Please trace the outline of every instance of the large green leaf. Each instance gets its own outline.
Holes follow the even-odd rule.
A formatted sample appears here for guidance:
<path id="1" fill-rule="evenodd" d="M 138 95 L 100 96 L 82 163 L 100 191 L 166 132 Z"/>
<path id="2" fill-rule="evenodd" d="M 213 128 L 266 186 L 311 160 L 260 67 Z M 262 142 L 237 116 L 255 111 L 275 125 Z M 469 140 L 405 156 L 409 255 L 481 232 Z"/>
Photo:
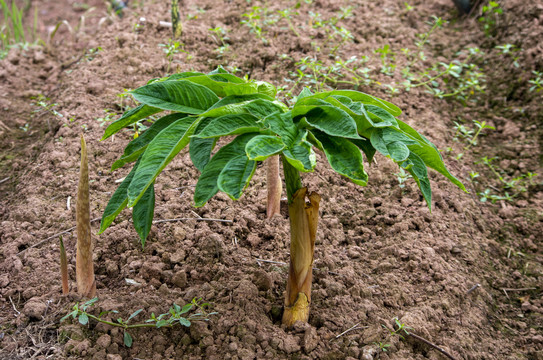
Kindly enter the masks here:
<path id="1" fill-rule="evenodd" d="M 349 98 L 341 96 L 330 96 L 323 100 L 330 104 L 344 111 L 352 117 L 356 124 L 358 133 L 364 136 L 369 136 L 369 132 L 367 130 L 371 130 L 374 126 L 373 122 L 369 116 L 363 109 L 363 104 L 359 102 L 354 102 Z"/>
<path id="2" fill-rule="evenodd" d="M 220 108 L 228 105 L 237 104 L 245 102 L 248 102 L 252 100 L 267 100 L 273 102 L 274 98 L 268 96 L 263 94 L 247 94 L 245 95 L 233 95 L 227 96 L 223 98 L 212 106 L 209 110 Z"/>
<path id="3" fill-rule="evenodd" d="M 334 170 L 340 174 L 347 177 L 353 182 L 358 185 L 367 186 L 368 176 L 364 170 L 362 155 L 358 147 L 348 140 L 343 138 L 330 136 L 322 132 L 316 131 L 311 131 L 320 143 L 329 162 L 329 163 Z"/>
<path id="4" fill-rule="evenodd" d="M 143 247 L 145 246 L 145 242 L 148 235 L 151 229 L 153 219 L 154 215 L 155 199 L 154 183 L 152 183 L 147 189 L 141 198 L 138 202 L 133 208 L 132 215 L 134 227 L 140 238 Z"/>
<path id="5" fill-rule="evenodd" d="M 390 113 L 386 110 L 374 105 L 363 105 L 361 109 L 371 120 L 374 127 L 387 127 L 391 126 L 398 127 L 397 119 Z"/>
<path id="6" fill-rule="evenodd" d="M 138 121 L 148 117 L 164 110 L 143 104 L 126 112 L 117 120 L 109 125 L 106 129 L 101 141 L 106 139 L 119 131 L 124 128 Z"/>
<path id="7" fill-rule="evenodd" d="M 185 72 L 181 73 L 177 73 L 160 79 L 157 81 L 172 81 L 184 79 L 186 78 L 200 76 L 206 74 L 199 72 Z M 150 81 L 152 82 L 148 82 L 148 84 L 153 82 L 155 81 Z"/>
<path id="8" fill-rule="evenodd" d="M 249 159 L 244 153 L 231 159 L 222 170 L 219 175 L 217 181 L 217 186 L 219 190 L 225 193 L 234 200 L 238 200 L 247 186 L 255 171 L 256 167 L 256 161 Z"/>
<path id="9" fill-rule="evenodd" d="M 302 134 L 300 130 L 294 123 L 292 119 L 292 115 L 290 111 L 285 113 L 274 113 L 266 117 L 262 120 L 266 127 L 281 137 L 281 139 L 287 147 L 294 145 L 295 142 L 300 139 Z"/>
<path id="10" fill-rule="evenodd" d="M 368 104 L 377 106 L 386 110 L 395 117 L 401 115 L 401 110 L 395 105 L 379 98 L 361 92 L 350 90 L 334 90 L 332 91 L 324 92 L 316 94 L 311 96 L 313 98 L 324 99 L 330 96 L 342 96 L 347 97 L 356 102 L 360 102 L 363 104 Z"/>
<path id="11" fill-rule="evenodd" d="M 219 137 L 229 135 L 233 135 L 251 132 L 257 132 L 261 129 L 262 125 L 256 117 L 250 114 L 231 114 L 212 119 L 209 123 L 201 132 L 193 137 L 206 138 Z"/>
<path id="12" fill-rule="evenodd" d="M 245 149 L 247 157 L 251 160 L 262 161 L 269 157 L 278 153 L 285 148 L 285 145 L 278 136 L 263 135 L 259 135 L 252 138 L 246 145 Z"/>
<path id="13" fill-rule="evenodd" d="M 222 97 L 233 95 L 241 95 L 258 93 L 262 93 L 273 98 L 276 94 L 276 90 L 271 84 L 260 82 L 253 82 L 255 81 L 248 82 L 231 74 L 220 73 L 222 74 L 204 75 L 185 78 L 185 80 L 205 86 L 214 92 L 217 96 Z"/>
<path id="14" fill-rule="evenodd" d="M 375 129 L 372 133 L 370 138 L 371 144 L 374 148 L 382 154 L 390 158 L 396 162 L 401 162 L 407 159 L 410 152 L 407 146 L 403 142 L 391 139 L 392 138 L 386 138 L 383 135 L 383 129 Z"/>
<path id="15" fill-rule="evenodd" d="M 175 113 L 163 117 L 153 123 L 150 128 L 145 131 L 137 138 L 131 141 L 125 148 L 123 156 L 112 165 L 111 172 L 121 167 L 127 163 L 137 160 L 140 155 L 144 152 L 147 146 L 157 134 L 175 121 L 186 116 L 184 113 Z"/>
<path id="16" fill-rule="evenodd" d="M 161 132 L 151 141 L 141 158 L 141 162 L 128 189 L 128 197 L 129 199 L 128 206 L 132 207 L 136 204 L 143 194 L 169 162 L 187 145 L 194 130 L 198 124 L 199 120 L 190 117 L 186 117 L 176 121 Z"/>
<path id="17" fill-rule="evenodd" d="M 98 234 L 103 233 L 110 225 L 121 211 L 127 206 L 128 202 L 128 198 L 127 191 L 130 184 L 138 166 L 139 166 L 140 161 L 138 160 L 130 172 L 125 178 L 114 193 L 110 199 L 106 207 L 102 216 L 100 228 Z"/>
<path id="18" fill-rule="evenodd" d="M 427 170 L 426 165 L 420 157 L 413 153 L 411 153 L 406 161 L 400 164 L 400 166 L 407 170 L 412 176 L 416 182 L 428 206 L 431 211 L 431 203 L 432 195 L 430 182 L 428 178 Z"/>
<path id="19" fill-rule="evenodd" d="M 257 99 L 242 102 L 225 104 L 224 106 L 214 107 L 201 114 L 201 116 L 212 117 L 217 117 L 230 114 L 251 114 L 260 119 L 264 118 L 276 112 L 284 112 L 288 110 L 285 105 L 277 101 L 272 101 L 264 99 Z"/>
<path id="20" fill-rule="evenodd" d="M 316 164 L 316 156 L 312 147 L 311 143 L 304 140 L 299 144 L 297 144 L 287 149 L 283 150 L 283 154 L 287 161 L 295 168 L 299 171 L 304 172 L 312 172 Z"/>
<path id="21" fill-rule="evenodd" d="M 305 118 L 305 122 L 310 126 L 324 132 L 329 135 L 340 137 L 352 138 L 356 139 L 360 138 L 357 131 L 357 127 L 355 121 L 348 113 L 341 109 L 331 105 L 325 101 L 317 99 L 313 99 L 313 97 L 309 96 L 297 102 L 292 111 L 292 118 L 299 119 Z"/>
<path id="22" fill-rule="evenodd" d="M 376 152 L 376 150 L 372 145 L 369 139 L 367 139 L 363 138 L 363 139 L 356 140 L 358 139 L 349 139 L 350 141 L 363 151 L 366 156 L 369 163 L 371 163 Z"/>
<path id="23" fill-rule="evenodd" d="M 448 171 L 438 150 L 430 141 L 402 121 L 398 120 L 399 128 L 406 134 L 418 140 L 418 144 L 408 145 L 409 150 L 419 156 L 426 165 L 427 166 L 437 171 L 446 177 L 461 189 L 466 191 L 465 186 L 455 177 Z"/>
<path id="24" fill-rule="evenodd" d="M 144 104 L 165 110 L 169 110 L 191 114 L 201 114 L 220 100 L 211 90 L 204 86 L 183 80 L 177 81 L 169 81 L 157 82 L 144 86 L 130 92 L 136 100 Z"/>
<path id="25" fill-rule="evenodd" d="M 199 207 L 204 205 L 207 201 L 217 193 L 219 189 L 217 183 L 218 178 L 221 172 L 231 159 L 241 155 L 245 156 L 245 146 L 250 139 L 259 133 L 250 133 L 238 136 L 233 141 L 219 149 L 215 155 L 211 159 L 205 167 L 196 185 L 194 196 L 195 206 Z"/>
<path id="26" fill-rule="evenodd" d="M 206 165 L 210 161 L 211 153 L 215 145 L 217 139 L 204 139 L 196 137 L 213 119 L 211 118 L 203 118 L 199 123 L 190 139 L 189 147 L 189 151 L 190 157 L 195 167 L 201 172 L 202 172 Z"/>

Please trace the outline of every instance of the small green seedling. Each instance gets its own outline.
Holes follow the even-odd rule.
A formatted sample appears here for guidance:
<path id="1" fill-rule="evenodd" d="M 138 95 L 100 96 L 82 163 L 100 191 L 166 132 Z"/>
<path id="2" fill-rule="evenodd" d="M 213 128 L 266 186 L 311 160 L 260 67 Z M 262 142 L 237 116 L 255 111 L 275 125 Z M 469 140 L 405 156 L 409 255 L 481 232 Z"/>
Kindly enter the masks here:
<path id="1" fill-rule="evenodd" d="M 529 84 L 533 85 L 529 88 L 530 93 L 531 92 L 536 91 L 538 94 L 543 88 L 543 72 L 533 71 L 532 72 L 535 76 L 536 77 L 530 80 L 529 79 Z"/>
<path id="2" fill-rule="evenodd" d="M 283 323 L 290 327 L 296 321 L 308 321 L 311 296 L 313 254 L 317 230 L 320 195 L 303 187 L 300 174 L 314 171 L 317 159 L 315 151 L 321 151 L 333 170 L 358 185 L 366 186 L 368 181 L 363 158 L 371 163 L 377 151 L 395 162 L 415 180 L 427 204 L 431 207 L 431 191 L 427 167 L 434 169 L 463 190 L 465 186 L 447 170 L 439 151 L 431 142 L 397 117 L 402 111 L 389 102 L 361 92 L 349 90 L 337 90 L 315 93 L 306 88 L 297 95 L 290 106 L 278 101 L 276 88 L 269 83 L 236 77 L 220 67 L 209 73 L 185 72 L 154 80 L 130 93 L 140 105 L 126 113 L 106 129 L 102 141 L 140 120 L 164 111 L 172 112 L 156 121 L 136 139 L 129 143 L 120 159 L 114 163 L 113 170 L 134 161 L 136 163 L 110 199 L 102 218 L 100 233 L 104 232 L 124 208 L 132 207 L 133 224 L 144 245 L 152 225 L 155 203 L 154 185 L 157 177 L 180 151 L 188 146 L 190 158 L 197 169 L 201 172 L 194 191 L 194 202 L 197 207 L 203 206 L 220 191 L 237 201 L 251 181 L 259 162 L 278 155 L 282 160 L 289 210 L 291 232 L 290 267 L 286 293 Z M 215 151 L 217 144 L 221 144 L 221 148 Z"/>
<path id="3" fill-rule="evenodd" d="M 487 37 L 491 37 L 496 34 L 497 24 L 499 17 L 503 14 L 503 10 L 498 2 L 494 1 L 488 1 L 490 2 L 482 7 L 482 15 L 479 19 L 479 21 L 483 26 L 484 33 Z"/>
<path id="4" fill-rule="evenodd" d="M 133 339 L 128 331 L 129 329 L 173 327 L 179 325 L 189 327 L 193 321 L 209 321 L 209 316 L 217 314 L 216 312 L 207 313 L 205 308 L 210 306 L 208 303 L 201 303 L 202 299 L 198 299 L 194 298 L 191 302 L 181 307 L 174 303 L 167 313 L 161 314 L 157 316 L 153 313 L 149 319 L 142 323 L 134 324 L 129 323 L 144 310 L 140 308 L 134 312 L 125 320 L 121 317 L 113 321 L 105 319 L 104 316 L 110 314 L 117 314 L 118 310 L 104 311 L 97 316 L 91 314 L 86 310 L 97 302 L 98 298 L 96 297 L 81 304 L 76 302 L 71 312 L 64 316 L 60 321 L 60 323 L 71 317 L 78 320 L 81 325 L 87 325 L 90 319 L 110 326 L 122 328 L 125 331 L 123 337 L 125 346 L 132 347 Z M 194 310 L 195 312 L 188 314 Z"/>

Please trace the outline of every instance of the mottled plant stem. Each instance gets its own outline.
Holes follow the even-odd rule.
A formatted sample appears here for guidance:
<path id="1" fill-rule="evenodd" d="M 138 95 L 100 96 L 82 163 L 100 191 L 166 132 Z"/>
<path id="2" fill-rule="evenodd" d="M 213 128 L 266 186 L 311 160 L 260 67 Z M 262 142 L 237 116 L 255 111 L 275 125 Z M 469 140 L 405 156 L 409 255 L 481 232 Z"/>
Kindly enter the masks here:
<path id="1" fill-rule="evenodd" d="M 280 214 L 280 205 L 282 190 L 282 184 L 280 174 L 280 158 L 278 154 L 267 159 L 266 164 L 267 162 L 267 218 L 270 219 L 274 216 Z"/>
<path id="2" fill-rule="evenodd" d="M 319 205 L 321 198 L 317 193 L 308 194 L 307 188 L 301 187 L 301 181 L 298 171 L 283 158 L 283 165 L 289 205 L 290 230 L 291 234 L 289 271 L 285 297 L 285 306 L 282 321 L 289 328 L 297 321 L 308 322 L 311 298 L 312 270 L 315 243 L 318 220 Z M 306 204 L 306 196 L 310 201 Z"/>
<path id="3" fill-rule="evenodd" d="M 77 198 L 76 211 L 76 226 L 77 238 L 76 261 L 76 274 L 77 290 L 79 294 L 85 297 L 93 297 L 96 293 L 96 281 L 95 283 L 92 255 L 92 245 L 90 221 L 89 188 L 88 158 L 86 144 L 83 135 L 81 135 L 81 158 L 80 175 Z"/>
<path id="4" fill-rule="evenodd" d="M 60 236 L 60 268 L 61 272 L 62 288 L 62 294 L 66 295 L 69 291 L 68 276 L 67 262 L 67 258 L 62 236 Z"/>

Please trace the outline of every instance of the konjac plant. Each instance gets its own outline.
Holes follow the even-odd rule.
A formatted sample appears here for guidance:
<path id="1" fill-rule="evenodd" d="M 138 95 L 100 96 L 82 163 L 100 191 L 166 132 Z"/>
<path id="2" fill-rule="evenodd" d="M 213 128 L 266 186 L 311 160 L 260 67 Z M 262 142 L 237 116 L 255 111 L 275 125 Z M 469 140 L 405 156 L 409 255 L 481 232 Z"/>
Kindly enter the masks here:
<path id="1" fill-rule="evenodd" d="M 376 151 L 389 158 L 410 174 L 417 183 L 427 204 L 431 206 L 431 191 L 427 167 L 434 169 L 465 191 L 464 185 L 447 170 L 437 148 L 427 139 L 405 123 L 397 119 L 401 112 L 399 108 L 389 102 L 357 91 L 337 90 L 313 94 L 309 89 L 303 89 L 290 107 L 277 100 L 275 87 L 265 82 L 241 79 L 220 68 L 208 74 L 185 72 L 154 80 L 130 93 L 140 105 L 126 113 L 107 128 L 102 141 L 126 127 L 150 116 L 165 111 L 170 112 L 155 121 L 148 129 L 126 146 L 124 153 L 112 166 L 113 170 L 135 161 L 133 168 L 112 196 L 103 214 L 100 233 L 107 229 L 118 214 L 126 207 L 132 208 L 133 224 L 144 245 L 152 224 L 155 203 L 154 184 L 157 177 L 177 154 L 188 145 L 191 160 L 200 173 L 194 192 L 195 207 L 203 206 L 220 190 L 235 200 L 239 199 L 252 178 L 258 163 L 274 156 L 280 157 L 283 167 L 287 195 L 291 234 L 289 271 L 286 289 L 283 323 L 290 327 L 296 320 L 308 321 L 311 297 L 312 268 L 320 202 L 321 198 L 317 192 L 310 193 L 302 184 L 300 173 L 312 172 L 316 165 L 316 149 L 323 153 L 333 170 L 361 186 L 367 186 L 368 176 L 364 168 L 363 156 L 371 163 Z M 224 136 L 226 141 L 218 150 L 218 139 Z"/>

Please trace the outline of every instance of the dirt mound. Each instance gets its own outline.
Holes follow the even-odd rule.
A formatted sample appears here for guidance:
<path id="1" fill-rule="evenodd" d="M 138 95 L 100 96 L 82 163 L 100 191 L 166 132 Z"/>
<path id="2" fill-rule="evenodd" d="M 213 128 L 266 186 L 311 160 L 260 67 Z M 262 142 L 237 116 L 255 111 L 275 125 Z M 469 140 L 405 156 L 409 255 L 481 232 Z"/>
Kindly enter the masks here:
<path id="1" fill-rule="evenodd" d="M 97 3 L 85 26 L 73 35 L 64 26 L 50 46 L 27 50 L 13 49 L 0 63 L 0 279 L 0 359 L 52 358 L 121 359 L 263 359 L 444 359 L 437 349 L 403 333 L 406 339 L 388 332 L 400 323 L 458 359 L 543 359 L 542 279 L 543 187 L 541 177 L 542 166 L 541 91 L 541 5 L 513 0 L 499 5 L 502 13 L 477 8 L 470 16 L 458 19 L 452 1 L 337 2 L 325 0 L 252 4 L 239 0 L 221 3 L 185 1 L 184 34 L 177 44 L 160 21 L 169 21 L 169 8 L 161 2 L 133 2 L 120 20 Z M 369 185 L 363 189 L 333 173 L 319 153 L 316 172 L 302 175 L 304 184 L 323 195 L 316 248 L 312 308 L 309 323 L 287 331 L 280 324 L 287 270 L 289 237 L 287 216 L 265 220 L 265 172 L 260 166 L 243 198 L 236 203 L 221 193 L 200 209 L 192 208 L 193 187 L 198 176 L 186 152 L 179 154 L 157 180 L 155 219 L 192 218 L 187 221 L 155 223 L 143 252 L 127 209 L 105 233 L 95 237 L 95 266 L 99 301 L 90 313 L 117 310 L 123 318 L 142 308 L 136 320 L 167 312 L 173 302 L 181 305 L 200 297 L 210 303 L 211 321 L 167 329 L 133 329 L 133 347 L 125 347 L 122 330 L 91 321 L 87 326 L 60 320 L 78 299 L 75 295 L 61 296 L 58 233 L 75 226 L 75 200 L 79 167 L 79 134 L 84 133 L 89 148 L 91 219 L 99 219 L 118 181 L 129 173 L 126 168 L 108 172 L 135 132 L 130 128 L 100 143 L 106 125 L 134 103 L 120 92 L 144 85 L 149 79 L 177 71 L 210 71 L 220 64 L 235 74 L 266 81 L 297 95 L 302 86 L 353 88 L 390 100 L 404 110 L 401 119 L 413 125 L 441 149 L 447 165 L 471 191 L 466 195 L 432 172 L 434 195 L 431 213 L 412 179 L 405 179 L 396 166 L 382 157 L 368 167 Z M 75 29 L 83 13 L 78 7 L 46 12 L 42 20 L 44 30 L 66 17 Z M 69 259 L 75 259 L 75 235 L 69 231 L 63 234 Z M 422 85 L 452 62 L 463 70 L 455 77 L 449 72 Z M 496 127 L 477 132 L 476 120 Z M 428 33 L 436 21 L 432 15 L 449 20 Z M 75 266 L 71 260 L 70 279 L 75 279 Z M 47 9 L 46 2 L 34 1 L 38 8 Z"/>

